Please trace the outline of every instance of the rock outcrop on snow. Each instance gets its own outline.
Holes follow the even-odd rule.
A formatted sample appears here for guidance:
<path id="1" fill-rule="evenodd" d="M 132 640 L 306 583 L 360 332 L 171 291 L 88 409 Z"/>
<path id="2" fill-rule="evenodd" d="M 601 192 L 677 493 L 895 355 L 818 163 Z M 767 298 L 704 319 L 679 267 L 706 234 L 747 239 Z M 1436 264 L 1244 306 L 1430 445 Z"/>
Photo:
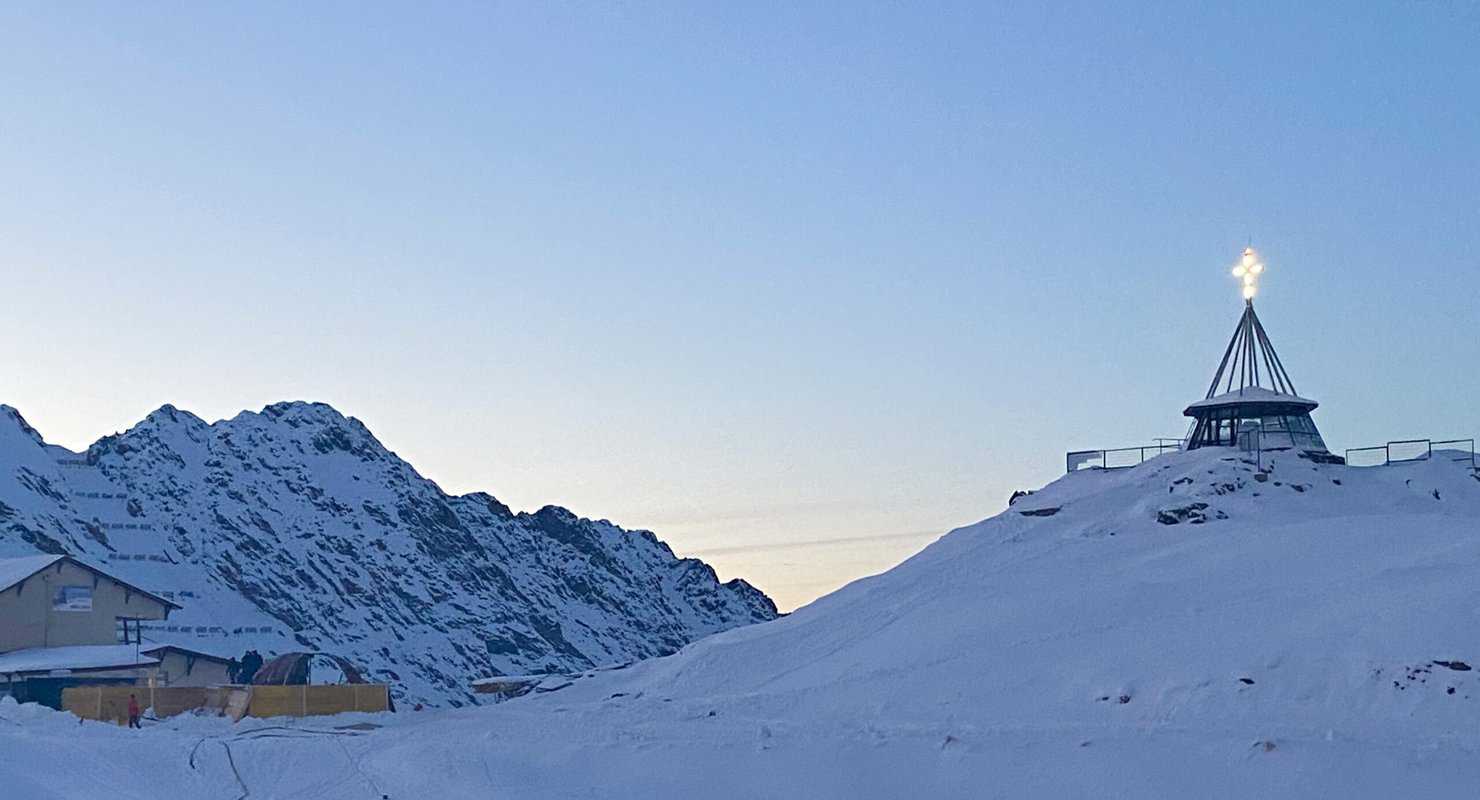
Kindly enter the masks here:
<path id="1" fill-rule="evenodd" d="M 232 656 L 252 646 L 265 652 L 307 648 L 339 653 L 399 688 L 407 700 L 457 704 L 467 701 L 469 680 L 486 675 L 578 670 L 667 654 L 704 635 L 777 616 L 766 595 L 739 579 L 722 584 L 702 561 L 678 558 L 651 531 L 628 531 L 551 505 L 533 513 L 515 513 L 488 493 L 450 496 L 380 444 L 363 424 L 320 403 L 283 403 L 212 424 L 167 404 L 124 433 L 105 437 L 80 454 L 47 444 L 14 409 L 0 405 L 0 556 L 67 552 L 178 601 L 186 609 L 145 630 L 145 636 Z"/>

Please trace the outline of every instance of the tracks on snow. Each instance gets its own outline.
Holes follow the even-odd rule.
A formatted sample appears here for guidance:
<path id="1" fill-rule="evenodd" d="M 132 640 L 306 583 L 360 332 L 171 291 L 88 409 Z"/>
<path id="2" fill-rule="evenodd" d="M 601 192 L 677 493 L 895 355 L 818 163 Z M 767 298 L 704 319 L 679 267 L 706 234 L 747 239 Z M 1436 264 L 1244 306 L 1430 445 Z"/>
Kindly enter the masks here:
<path id="1" fill-rule="evenodd" d="M 191 748 L 188 759 L 189 767 L 198 772 L 197 757 L 202 747 L 213 742 L 221 745 L 234 780 L 241 792 L 234 800 L 247 800 L 252 797 L 252 791 L 243 778 L 237 766 L 230 744 L 277 738 L 292 738 L 311 739 L 317 736 L 341 737 L 346 736 L 357 737 L 363 735 L 361 731 L 347 730 L 322 730 L 298 728 L 287 726 L 267 726 L 229 735 L 201 737 Z M 341 740 L 335 740 L 354 774 L 371 787 L 375 798 L 387 800 L 389 796 L 383 792 L 379 784 L 365 772 L 347 745 Z M 321 796 L 324 787 L 311 787 L 312 796 Z M 354 778 L 350 777 L 338 783 L 342 786 Z"/>

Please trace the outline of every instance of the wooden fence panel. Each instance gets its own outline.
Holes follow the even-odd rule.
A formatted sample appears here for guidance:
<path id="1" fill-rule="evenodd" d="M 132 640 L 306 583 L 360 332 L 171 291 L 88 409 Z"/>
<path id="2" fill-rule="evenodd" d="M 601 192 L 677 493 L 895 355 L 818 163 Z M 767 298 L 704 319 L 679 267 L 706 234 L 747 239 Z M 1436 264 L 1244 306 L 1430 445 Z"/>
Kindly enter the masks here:
<path id="1" fill-rule="evenodd" d="M 176 687 L 174 688 L 162 688 L 153 690 L 153 706 L 155 716 L 161 718 L 176 715 L 204 707 L 207 700 L 207 691 L 205 687 Z"/>
<path id="2" fill-rule="evenodd" d="M 134 695 L 141 709 L 146 711 L 152 707 L 157 718 L 171 716 L 206 705 L 206 689 L 199 687 L 152 688 L 147 686 L 85 686 L 64 688 L 62 695 L 62 708 L 84 719 L 110 721 L 126 725 L 129 696 Z"/>
<path id="3" fill-rule="evenodd" d="M 304 690 L 305 697 L 303 715 L 326 715 L 355 710 L 355 695 L 353 686 L 343 685 L 299 687 Z"/>
<path id="4" fill-rule="evenodd" d="M 176 687 L 152 688 L 145 686 L 95 686 L 71 687 L 63 690 L 62 707 L 81 718 L 126 724 L 129 694 L 135 695 L 142 710 L 153 707 L 155 716 L 161 718 L 204 708 L 239 719 L 242 714 L 255 717 L 289 716 L 293 717 L 327 715 L 356 711 L 375 713 L 389 710 L 389 686 L 382 684 L 347 685 L 216 687 Z"/>
<path id="5" fill-rule="evenodd" d="M 298 686 L 251 686 L 250 691 L 251 695 L 247 715 L 255 717 L 294 716 L 302 716 L 303 699 Z"/>
<path id="6" fill-rule="evenodd" d="M 384 684 L 354 684 L 353 687 L 355 695 L 354 710 L 363 712 L 374 713 L 384 712 L 390 710 L 389 686 Z"/>

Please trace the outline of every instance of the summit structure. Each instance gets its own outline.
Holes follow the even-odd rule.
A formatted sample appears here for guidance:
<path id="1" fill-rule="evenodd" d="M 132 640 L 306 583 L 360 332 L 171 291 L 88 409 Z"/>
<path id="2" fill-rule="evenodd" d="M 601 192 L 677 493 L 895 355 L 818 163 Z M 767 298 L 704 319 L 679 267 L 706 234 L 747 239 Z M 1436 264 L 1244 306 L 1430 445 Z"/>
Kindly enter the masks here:
<path id="1" fill-rule="evenodd" d="M 1253 301 L 1258 292 L 1258 281 L 1266 268 L 1252 247 L 1246 248 L 1231 273 L 1241 281 L 1245 308 L 1204 399 L 1189 405 L 1183 413 L 1194 420 L 1185 444 L 1188 450 L 1211 446 L 1240 446 L 1264 449 L 1290 449 L 1324 455 L 1329 452 L 1310 415 L 1319 403 L 1299 395 L 1255 311 Z"/>

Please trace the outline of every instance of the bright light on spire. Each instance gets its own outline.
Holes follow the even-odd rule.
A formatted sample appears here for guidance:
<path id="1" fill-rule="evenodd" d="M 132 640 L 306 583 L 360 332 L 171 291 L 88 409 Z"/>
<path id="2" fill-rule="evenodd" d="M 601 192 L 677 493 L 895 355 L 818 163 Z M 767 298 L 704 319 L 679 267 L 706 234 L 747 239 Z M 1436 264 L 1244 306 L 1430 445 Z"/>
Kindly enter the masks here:
<path id="1" fill-rule="evenodd" d="M 1232 269 L 1232 276 L 1241 279 L 1242 287 L 1242 296 L 1247 300 L 1251 300 L 1256 296 L 1258 289 L 1258 277 L 1265 271 L 1265 266 L 1259 259 L 1257 254 L 1252 247 L 1248 247 L 1243 252 L 1239 261 Z"/>

